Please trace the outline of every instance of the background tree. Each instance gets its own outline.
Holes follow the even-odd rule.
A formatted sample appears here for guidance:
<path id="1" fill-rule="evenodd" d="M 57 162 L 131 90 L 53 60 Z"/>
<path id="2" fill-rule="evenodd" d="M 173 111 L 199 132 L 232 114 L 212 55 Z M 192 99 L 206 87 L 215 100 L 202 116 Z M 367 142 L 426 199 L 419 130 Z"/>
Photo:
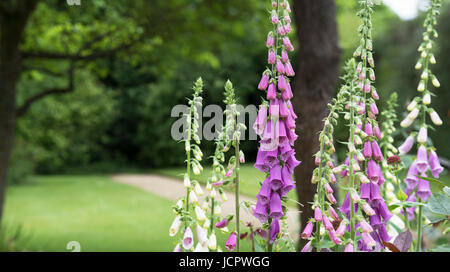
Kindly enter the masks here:
<path id="1" fill-rule="evenodd" d="M 295 173 L 297 193 L 299 202 L 303 204 L 301 218 L 302 227 L 306 225 L 307 220 L 313 216 L 310 203 L 315 193 L 315 186 L 311 182 L 312 173 L 315 166 L 313 156 L 317 151 L 319 147 L 318 137 L 317 133 L 323 128 L 322 120 L 325 116 L 328 103 L 333 95 L 338 80 L 340 52 L 338 44 L 338 38 L 335 1 L 329 0 L 324 1 L 304 0 L 293 2 L 298 42 L 298 60 L 295 80 L 293 104 L 296 112 L 300 117 L 297 132 L 300 136 L 295 148 L 298 159 L 302 162 L 301 166 L 296 168 Z M 301 238 L 300 243 L 305 243 Z"/>

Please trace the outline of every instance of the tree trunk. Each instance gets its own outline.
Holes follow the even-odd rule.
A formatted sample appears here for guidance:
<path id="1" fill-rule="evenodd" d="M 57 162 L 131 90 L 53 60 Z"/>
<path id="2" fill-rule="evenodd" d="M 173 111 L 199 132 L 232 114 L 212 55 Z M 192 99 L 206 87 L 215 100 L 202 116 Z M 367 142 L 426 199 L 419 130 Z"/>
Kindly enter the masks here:
<path id="1" fill-rule="evenodd" d="M 319 150 L 318 133 L 323 127 L 322 121 L 327 111 L 327 105 L 333 94 L 338 81 L 340 53 L 337 29 L 335 0 L 293 0 L 293 9 L 299 45 L 298 50 L 298 57 L 294 89 L 293 105 L 298 116 L 297 132 L 299 139 L 295 147 L 297 158 L 303 162 L 295 171 L 295 176 L 297 183 L 297 191 L 299 202 L 304 205 L 301 209 L 301 227 L 305 226 L 308 219 L 314 215 L 311 206 L 316 189 L 310 181 L 315 166 L 313 155 Z M 300 247 L 304 246 L 305 240 L 300 239 Z"/>
<path id="2" fill-rule="evenodd" d="M 3 209 L 7 184 L 7 173 L 13 142 L 15 126 L 16 94 L 16 87 L 20 74 L 21 59 L 20 55 L 19 46 L 25 26 L 29 16 L 36 6 L 37 1 L 27 0 L 29 1 L 18 1 L 4 5 L 11 9 L 0 9 L 0 223 L 3 213 Z"/>

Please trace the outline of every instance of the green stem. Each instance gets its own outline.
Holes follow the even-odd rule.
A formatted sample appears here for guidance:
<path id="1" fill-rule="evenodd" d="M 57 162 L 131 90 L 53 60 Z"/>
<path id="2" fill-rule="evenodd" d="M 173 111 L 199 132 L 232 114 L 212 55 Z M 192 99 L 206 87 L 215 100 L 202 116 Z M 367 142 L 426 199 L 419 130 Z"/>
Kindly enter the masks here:
<path id="1" fill-rule="evenodd" d="M 270 217 L 268 221 L 269 225 L 267 236 L 267 252 L 272 252 L 273 247 L 271 241 L 270 242 L 271 238 L 270 232 L 271 228 L 271 226 L 270 228 L 272 220 Z"/>
<path id="2" fill-rule="evenodd" d="M 239 190 L 239 186 L 240 166 L 240 162 L 239 143 L 239 139 L 235 139 L 235 156 L 236 160 L 235 173 L 235 187 L 236 185 L 235 192 L 235 205 L 236 213 L 235 211 L 236 221 L 237 242 L 237 244 L 236 249 L 238 253 L 240 249 L 240 211 Z"/>
<path id="3" fill-rule="evenodd" d="M 419 206 L 418 219 L 417 235 L 416 252 L 421 252 L 421 248 L 422 234 L 422 206 Z M 417 201 L 420 203 L 421 201 L 422 200 Z"/>
<path id="4" fill-rule="evenodd" d="M 355 217 L 355 210 L 353 198 L 350 195 L 350 231 L 351 231 L 350 235 L 353 246 L 356 252 L 357 246 L 356 246 Z M 353 146 L 354 142 L 354 133 L 355 135 L 354 126 L 354 112 L 353 87 L 353 82 L 352 80 L 351 89 L 351 93 L 350 116 L 350 142 Z M 354 189 L 355 184 L 353 166 L 353 158 L 354 156 L 353 151 L 350 151 L 349 158 L 349 167 L 350 183 L 351 189 Z"/>

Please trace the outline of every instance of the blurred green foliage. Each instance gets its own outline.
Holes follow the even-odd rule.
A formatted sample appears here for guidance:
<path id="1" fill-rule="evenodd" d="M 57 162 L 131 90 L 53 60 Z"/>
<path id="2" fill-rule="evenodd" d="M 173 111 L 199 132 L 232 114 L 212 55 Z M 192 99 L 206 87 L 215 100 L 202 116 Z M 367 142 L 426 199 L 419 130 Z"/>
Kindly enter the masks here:
<path id="1" fill-rule="evenodd" d="M 135 46 L 115 56 L 86 63 L 76 71 L 75 92 L 65 95 L 48 97 L 34 104 L 26 115 L 18 121 L 15 151 L 12 163 L 12 176 L 19 176 L 34 169 L 41 173 L 60 173 L 100 165 L 110 167 L 113 172 L 129 166 L 146 168 L 183 164 L 184 146 L 170 138 L 170 128 L 175 119 L 170 117 L 171 108 L 177 104 L 185 104 L 195 78 L 201 75 L 205 83 L 204 104 L 222 104 L 223 85 L 229 77 L 235 84 L 239 103 L 259 105 L 261 93 L 256 88 L 260 75 L 264 71 L 266 63 L 265 38 L 270 27 L 265 0 L 233 0 L 213 1 L 199 0 L 109 1 L 103 0 L 83 2 L 81 6 L 67 6 L 64 1 L 47 0 L 41 2 L 29 22 L 22 48 L 26 50 L 40 50 L 75 53 L 88 41 L 103 33 L 109 34 L 82 53 L 87 54 L 140 38 Z M 408 22 L 402 22 L 387 7 L 379 6 L 374 19 L 377 85 L 381 97 L 388 97 L 392 91 L 398 91 L 400 104 L 413 96 L 419 77 L 413 69 L 417 56 L 415 49 L 419 43 L 422 18 Z M 447 6 L 441 19 L 436 71 L 442 86 L 437 93 L 440 98 L 432 101 L 445 123 L 437 133 L 432 134 L 443 157 L 449 157 L 450 149 L 445 143 L 449 136 L 447 121 L 450 61 L 444 56 L 449 53 L 450 27 L 450 10 Z M 35 69 L 26 70 L 20 79 L 18 103 L 46 88 L 66 85 L 66 78 L 53 75 L 64 72 L 70 63 L 56 60 L 33 60 L 25 65 L 44 67 L 55 73 L 51 74 Z M 355 14 L 356 1 L 338 0 L 337 5 L 342 61 L 351 55 L 358 41 L 356 28 L 359 22 Z M 254 159 L 257 144 L 245 140 L 242 144 L 248 162 Z M 206 157 L 211 154 L 213 143 L 203 141 L 202 146 Z M 26 161 L 30 161 L 27 167 L 20 166 Z"/>

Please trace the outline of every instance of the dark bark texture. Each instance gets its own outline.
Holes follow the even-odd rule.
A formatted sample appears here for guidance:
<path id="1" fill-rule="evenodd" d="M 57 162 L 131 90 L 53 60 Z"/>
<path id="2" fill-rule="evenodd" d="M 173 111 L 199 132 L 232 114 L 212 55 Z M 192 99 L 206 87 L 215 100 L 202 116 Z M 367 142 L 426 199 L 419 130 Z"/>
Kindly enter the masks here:
<path id="1" fill-rule="evenodd" d="M 301 160 L 302 164 L 296 168 L 295 173 L 297 184 L 297 191 L 299 202 L 304 205 L 301 209 L 301 222 L 302 228 L 313 214 L 310 203 L 313 199 L 317 187 L 310 182 L 313 171 L 315 167 L 313 155 L 319 150 L 318 133 L 323 127 L 322 120 L 327 112 L 327 104 L 331 99 L 338 81 L 340 53 L 338 38 L 335 0 L 293 0 L 293 11 L 297 31 L 298 47 L 298 56 L 294 86 L 294 92 L 293 105 L 298 116 L 297 123 L 297 132 L 299 139 L 295 147 L 297 159 Z M 299 246 L 303 247 L 305 241 L 301 240 Z"/>
<path id="2" fill-rule="evenodd" d="M 36 6 L 38 0 L 29 0 L 27 1 L 3 1 L 0 5 L 0 221 L 2 217 L 4 200 L 7 184 L 7 173 L 10 155 L 12 147 L 15 127 L 15 122 L 16 84 L 19 79 L 21 66 L 21 58 L 19 46 L 25 26 L 29 16 Z"/>

